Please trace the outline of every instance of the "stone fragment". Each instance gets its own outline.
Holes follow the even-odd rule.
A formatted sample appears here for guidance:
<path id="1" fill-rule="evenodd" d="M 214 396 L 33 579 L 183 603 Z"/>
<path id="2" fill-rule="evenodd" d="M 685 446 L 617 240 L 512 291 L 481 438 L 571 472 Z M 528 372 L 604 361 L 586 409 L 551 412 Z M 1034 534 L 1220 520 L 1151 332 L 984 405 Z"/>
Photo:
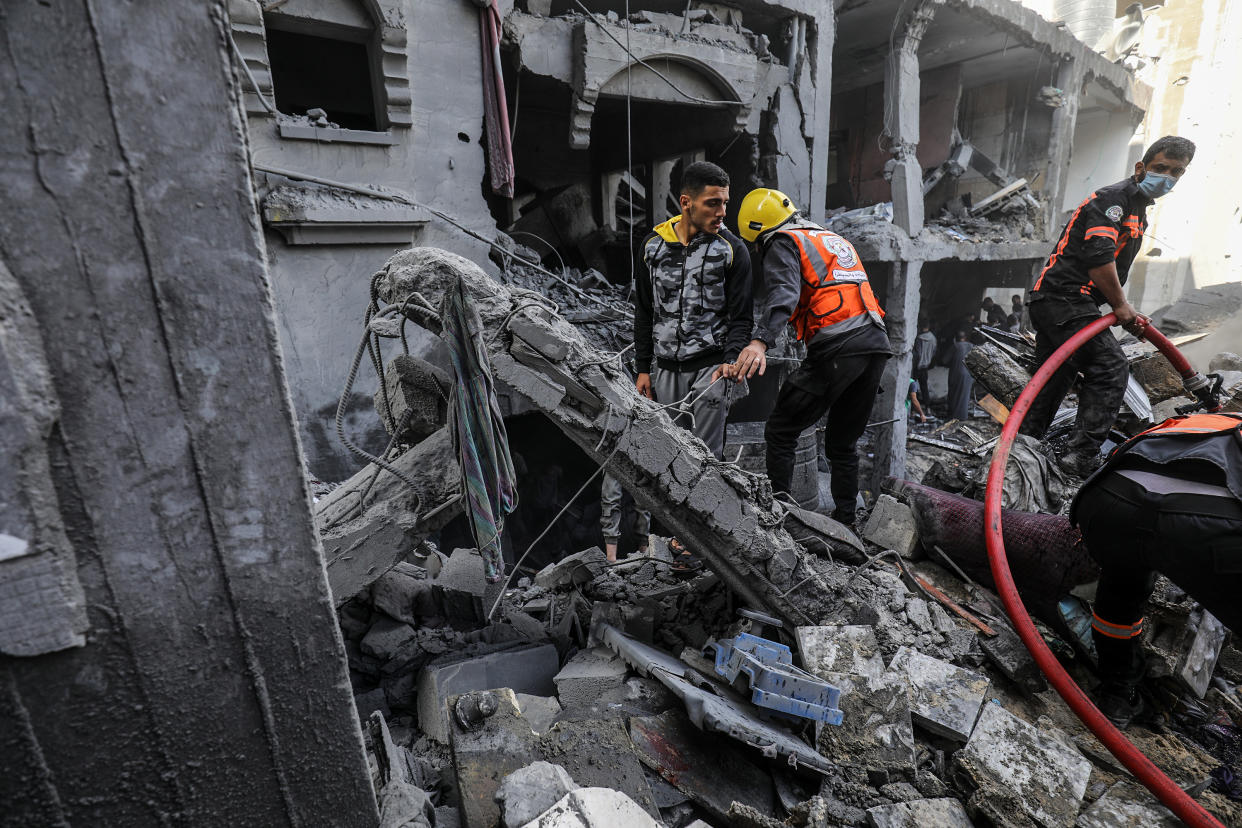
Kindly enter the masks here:
<path id="1" fill-rule="evenodd" d="M 501 780 L 510 774 L 540 759 L 536 736 L 520 713 L 514 693 L 506 688 L 479 694 L 488 704 L 477 704 L 478 710 L 489 710 L 491 715 L 480 715 L 473 718 L 468 728 L 455 719 L 448 725 L 462 821 L 467 826 L 499 826 L 502 812 L 495 797 Z M 449 704 L 456 704 L 463 696 L 453 696 L 448 699 Z"/>
<path id="2" fill-rule="evenodd" d="M 795 628 L 803 669 L 822 677 L 829 673 L 846 673 L 878 678 L 886 671 L 872 626 L 851 625 L 847 626 L 816 626 Z"/>
<path id="3" fill-rule="evenodd" d="M 487 586 L 483 559 L 475 549 L 456 549 L 445 563 L 439 575 L 431 583 L 444 616 L 457 626 L 470 627 L 486 622 L 486 618 L 483 600 Z"/>
<path id="4" fill-rule="evenodd" d="M 371 596 L 373 607 L 393 618 L 409 624 L 416 624 L 419 615 L 436 614 L 428 611 L 431 588 L 425 569 L 406 562 L 400 562 L 371 585 Z"/>
<path id="5" fill-rule="evenodd" d="M 557 698 L 549 696 L 540 696 L 521 693 L 516 693 L 521 713 L 536 733 L 544 733 L 553 723 L 562 710 Z"/>
<path id="6" fill-rule="evenodd" d="M 918 533 L 913 513 L 910 507 L 889 495 L 883 494 L 877 500 L 863 533 L 866 539 L 886 549 L 894 549 L 904 558 L 914 558 L 918 545 Z"/>
<path id="7" fill-rule="evenodd" d="M 413 355 L 401 354 L 390 361 L 385 371 L 383 392 L 377 390 L 374 396 L 375 407 L 386 430 L 391 434 L 402 421 L 406 422 L 405 430 L 399 435 L 401 441 L 413 446 L 424 440 L 447 422 L 447 400 L 452 381 L 445 372 L 426 361 Z M 391 411 L 385 409 L 385 395 Z"/>
<path id="8" fill-rule="evenodd" d="M 1228 371 L 1242 371 L 1242 356 L 1236 353 L 1230 352 L 1219 352 L 1210 361 L 1208 370 L 1211 372 Z"/>
<path id="9" fill-rule="evenodd" d="M 606 554 L 598 547 L 592 547 L 581 552 L 568 556 L 560 561 L 546 566 L 535 575 L 535 584 L 546 589 L 554 589 L 561 586 L 587 583 L 605 571 L 607 562 Z"/>
<path id="10" fill-rule="evenodd" d="M 842 691 L 837 705 L 844 715 L 840 726 L 817 725 L 817 745 L 819 752 L 837 764 L 869 770 L 904 770 L 912 772 L 915 768 L 915 747 L 910 708 L 910 688 L 905 674 L 899 671 L 889 671 L 877 677 L 826 672 L 821 676 Z"/>
<path id="11" fill-rule="evenodd" d="M 385 692 L 382 688 L 378 688 L 357 695 L 353 698 L 358 711 L 359 719 L 364 721 L 374 712 L 378 711 L 388 717 L 391 713 L 387 700 Z"/>
<path id="12" fill-rule="evenodd" d="M 985 676 L 925 655 L 908 647 L 901 647 L 889 667 L 890 671 L 901 671 L 905 673 L 910 685 L 910 708 L 914 721 L 936 734 L 962 741 L 968 740 L 983 702 L 990 680 Z"/>
<path id="13" fill-rule="evenodd" d="M 554 805 L 566 794 L 578 787 L 562 767 L 543 761 L 537 761 L 510 774 L 503 779 L 496 794 L 496 798 L 501 804 L 504 828 L 518 828 L 535 819 Z"/>
<path id="14" fill-rule="evenodd" d="M 1094 803 L 1080 814 L 1075 824 L 1076 828 L 1177 828 L 1183 824 L 1149 792 L 1144 788 L 1128 782 L 1120 782 L 1112 787 Z"/>
<path id="15" fill-rule="evenodd" d="M 1029 694 L 1035 694 L 1047 689 L 1047 683 L 1030 653 L 1017 635 L 1010 630 L 1002 627 L 996 630 L 998 634 L 994 637 L 980 636 L 978 640 L 980 648 L 988 659 L 999 668 L 1004 675 Z"/>
<path id="16" fill-rule="evenodd" d="M 396 654 L 403 644 L 413 639 L 416 635 L 415 631 L 407 624 L 384 615 L 377 615 L 371 627 L 360 642 L 360 649 L 365 654 L 384 661 Z"/>
<path id="17" fill-rule="evenodd" d="M 972 828 L 973 825 L 961 803 L 957 799 L 949 798 L 923 799 L 873 807 L 867 810 L 868 824 L 873 828 L 966 828 Z"/>
<path id="18" fill-rule="evenodd" d="M 621 792 L 605 788 L 580 788 L 569 793 L 542 815 L 528 823 L 524 828 L 633 828 L 660 828 L 659 824 L 630 798 Z"/>
<path id="19" fill-rule="evenodd" d="M 553 677 L 560 666 L 556 648 L 550 644 L 524 646 L 509 646 L 498 651 L 448 654 L 428 664 L 417 678 L 417 713 L 420 727 L 427 736 L 442 743 L 447 742 L 449 717 L 445 702 L 449 696 L 470 691 L 506 687 L 513 691 L 545 696 L 551 695 L 554 690 Z"/>
<path id="20" fill-rule="evenodd" d="M 1070 749 L 1059 739 L 1050 737 L 1010 713 L 998 704 L 988 703 L 984 707 L 967 745 L 954 756 L 954 769 L 968 787 L 978 788 L 971 798 L 976 809 L 988 814 L 988 800 L 1004 800 L 1006 809 L 1015 803 L 1038 824 L 1048 826 L 1071 826 L 1077 817 L 1091 772 L 1091 763 L 1076 751 Z"/>
<path id="21" fill-rule="evenodd" d="M 912 625 L 922 632 L 935 632 L 927 602 L 917 597 L 910 597 L 906 602 L 905 609 L 907 617 Z"/>
<path id="22" fill-rule="evenodd" d="M 565 708 L 589 705 L 605 693 L 621 686 L 624 682 L 628 667 L 613 651 L 605 647 L 598 647 L 587 650 L 579 650 L 554 677 L 560 704 Z"/>

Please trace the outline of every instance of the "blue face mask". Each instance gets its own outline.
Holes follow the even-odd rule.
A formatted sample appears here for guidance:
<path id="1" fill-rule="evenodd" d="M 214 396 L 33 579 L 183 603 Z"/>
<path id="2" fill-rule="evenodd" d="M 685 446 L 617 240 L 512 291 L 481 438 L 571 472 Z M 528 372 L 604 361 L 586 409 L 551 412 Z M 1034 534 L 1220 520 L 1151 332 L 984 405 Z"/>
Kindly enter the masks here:
<path id="1" fill-rule="evenodd" d="M 1162 197 L 1171 191 L 1178 180 L 1169 175 L 1153 173 L 1149 171 L 1137 185 L 1142 193 L 1153 200 Z"/>

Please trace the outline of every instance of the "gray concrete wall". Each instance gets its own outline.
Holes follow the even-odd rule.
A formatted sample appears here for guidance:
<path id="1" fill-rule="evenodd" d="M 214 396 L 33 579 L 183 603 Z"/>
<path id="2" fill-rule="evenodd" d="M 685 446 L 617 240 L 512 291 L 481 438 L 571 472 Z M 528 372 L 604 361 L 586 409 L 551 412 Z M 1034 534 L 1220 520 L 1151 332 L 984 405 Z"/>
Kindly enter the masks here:
<path id="1" fill-rule="evenodd" d="M 486 160 L 482 140 L 484 114 L 478 8 L 462 0 L 385 0 L 378 5 L 387 24 L 403 26 L 407 42 L 405 56 L 411 99 L 412 125 L 390 127 L 391 145 L 303 140 L 280 136 L 276 118 L 251 105 L 248 120 L 254 163 L 357 185 L 378 185 L 400 190 L 490 238 L 497 230 L 483 194 L 486 183 Z M 267 233 L 271 276 L 280 322 L 279 329 L 301 435 L 311 472 L 323 480 L 343 480 L 362 465 L 335 437 L 334 412 L 361 332 L 370 277 L 393 253 L 409 244 L 439 246 L 486 264 L 487 246 L 431 216 L 428 222 L 412 231 L 407 243 L 292 245 L 275 233 Z M 368 360 L 363 360 L 346 429 L 353 440 L 373 450 L 382 449 L 387 437 L 366 402 L 378 387 Z M 253 0 L 232 0 L 234 21 L 262 19 Z M 425 354 L 436 340 L 411 328 L 411 347 Z M 260 188 L 288 182 L 259 176 Z M 501 2 L 502 15 L 513 3 Z"/>
<path id="2" fill-rule="evenodd" d="M 262 239 L 252 195 L 239 88 L 229 49 L 222 1 L 183 0 L 138 6 L 80 2 L 7 4 L 0 13 L 0 192 L 0 255 L 41 334 L 60 418 L 43 435 L 58 513 L 88 611 L 82 645 L 46 655 L 0 658 L 0 800 L 5 824 L 66 826 L 231 825 L 376 825 L 378 818 L 307 494 L 278 345 Z"/>

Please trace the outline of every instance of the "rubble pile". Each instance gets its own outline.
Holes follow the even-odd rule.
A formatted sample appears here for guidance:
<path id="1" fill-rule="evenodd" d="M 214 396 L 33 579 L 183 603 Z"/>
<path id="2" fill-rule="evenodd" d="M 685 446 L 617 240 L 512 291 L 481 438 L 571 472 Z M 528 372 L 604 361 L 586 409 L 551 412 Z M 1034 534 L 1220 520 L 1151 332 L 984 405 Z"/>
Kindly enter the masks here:
<path id="1" fill-rule="evenodd" d="M 496 377 L 522 393 L 594 461 L 606 465 L 692 555 L 676 554 L 667 537 L 651 536 L 646 553 L 611 562 L 594 546 L 530 572 L 511 566 L 510 580 L 490 584 L 476 549 L 438 550 L 419 522 L 461 496 L 441 480 L 427 481 L 406 528 L 404 538 L 381 529 L 384 501 L 409 497 L 383 473 L 373 485 L 381 499 L 354 507 L 359 481 L 349 481 L 319 503 L 321 520 L 362 511 L 349 535 L 331 527 L 328 566 L 386 825 L 435 827 L 781 826 L 1068 825 L 1164 824 L 1170 817 L 1101 747 L 1042 679 L 989 589 L 985 567 L 952 542 L 981 544 L 979 501 L 894 480 L 860 522 L 861 538 L 826 517 L 775 501 L 765 480 L 716 460 L 629 386 L 577 329 L 522 289 L 497 285 L 464 260 L 425 248 L 397 255 L 379 280 L 384 301 L 401 304 L 414 283 L 431 308 L 449 286 L 465 288 L 490 335 L 483 338 Z M 1242 658 L 1211 617 L 1166 585 L 1147 633 L 1160 660 L 1152 715 L 1134 735 L 1142 750 L 1229 824 L 1242 821 L 1235 777 L 1242 713 Z M 1075 568 L 1076 544 L 1058 542 L 1068 523 L 1056 514 L 1029 514 L 1025 524 L 1015 515 L 1005 530 L 1025 535 L 1034 563 L 1014 575 L 1053 597 L 1035 602 L 1041 632 L 1084 687 L 1092 683 L 1088 573 Z M 983 463 L 994 442 L 994 424 L 982 419 L 937 432 L 932 448 Z M 401 469 L 439 449 L 443 429 L 391 461 Z M 1043 479 L 1011 487 L 1047 499 L 1050 488 Z M 941 531 L 954 520 L 979 532 Z M 1037 557 L 1056 549 L 1065 561 Z"/>

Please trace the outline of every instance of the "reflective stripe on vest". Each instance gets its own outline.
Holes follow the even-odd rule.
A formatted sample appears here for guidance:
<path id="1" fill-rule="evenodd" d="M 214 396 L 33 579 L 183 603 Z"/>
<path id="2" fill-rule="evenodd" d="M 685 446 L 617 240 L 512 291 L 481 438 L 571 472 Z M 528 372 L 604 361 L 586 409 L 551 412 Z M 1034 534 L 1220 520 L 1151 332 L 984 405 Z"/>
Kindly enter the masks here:
<path id="1" fill-rule="evenodd" d="M 1142 432 L 1132 440 L 1157 435 L 1163 436 L 1179 434 L 1209 434 L 1234 430 L 1242 428 L 1242 415 L 1216 414 L 1197 414 L 1184 417 L 1171 418 Z"/>
<path id="2" fill-rule="evenodd" d="M 865 271 L 852 246 L 837 234 L 817 228 L 792 228 L 779 231 L 793 240 L 799 252 L 802 278 L 801 296 L 790 321 L 799 340 L 806 341 L 835 337 L 871 323 L 882 326 L 884 313 L 874 295 Z"/>

